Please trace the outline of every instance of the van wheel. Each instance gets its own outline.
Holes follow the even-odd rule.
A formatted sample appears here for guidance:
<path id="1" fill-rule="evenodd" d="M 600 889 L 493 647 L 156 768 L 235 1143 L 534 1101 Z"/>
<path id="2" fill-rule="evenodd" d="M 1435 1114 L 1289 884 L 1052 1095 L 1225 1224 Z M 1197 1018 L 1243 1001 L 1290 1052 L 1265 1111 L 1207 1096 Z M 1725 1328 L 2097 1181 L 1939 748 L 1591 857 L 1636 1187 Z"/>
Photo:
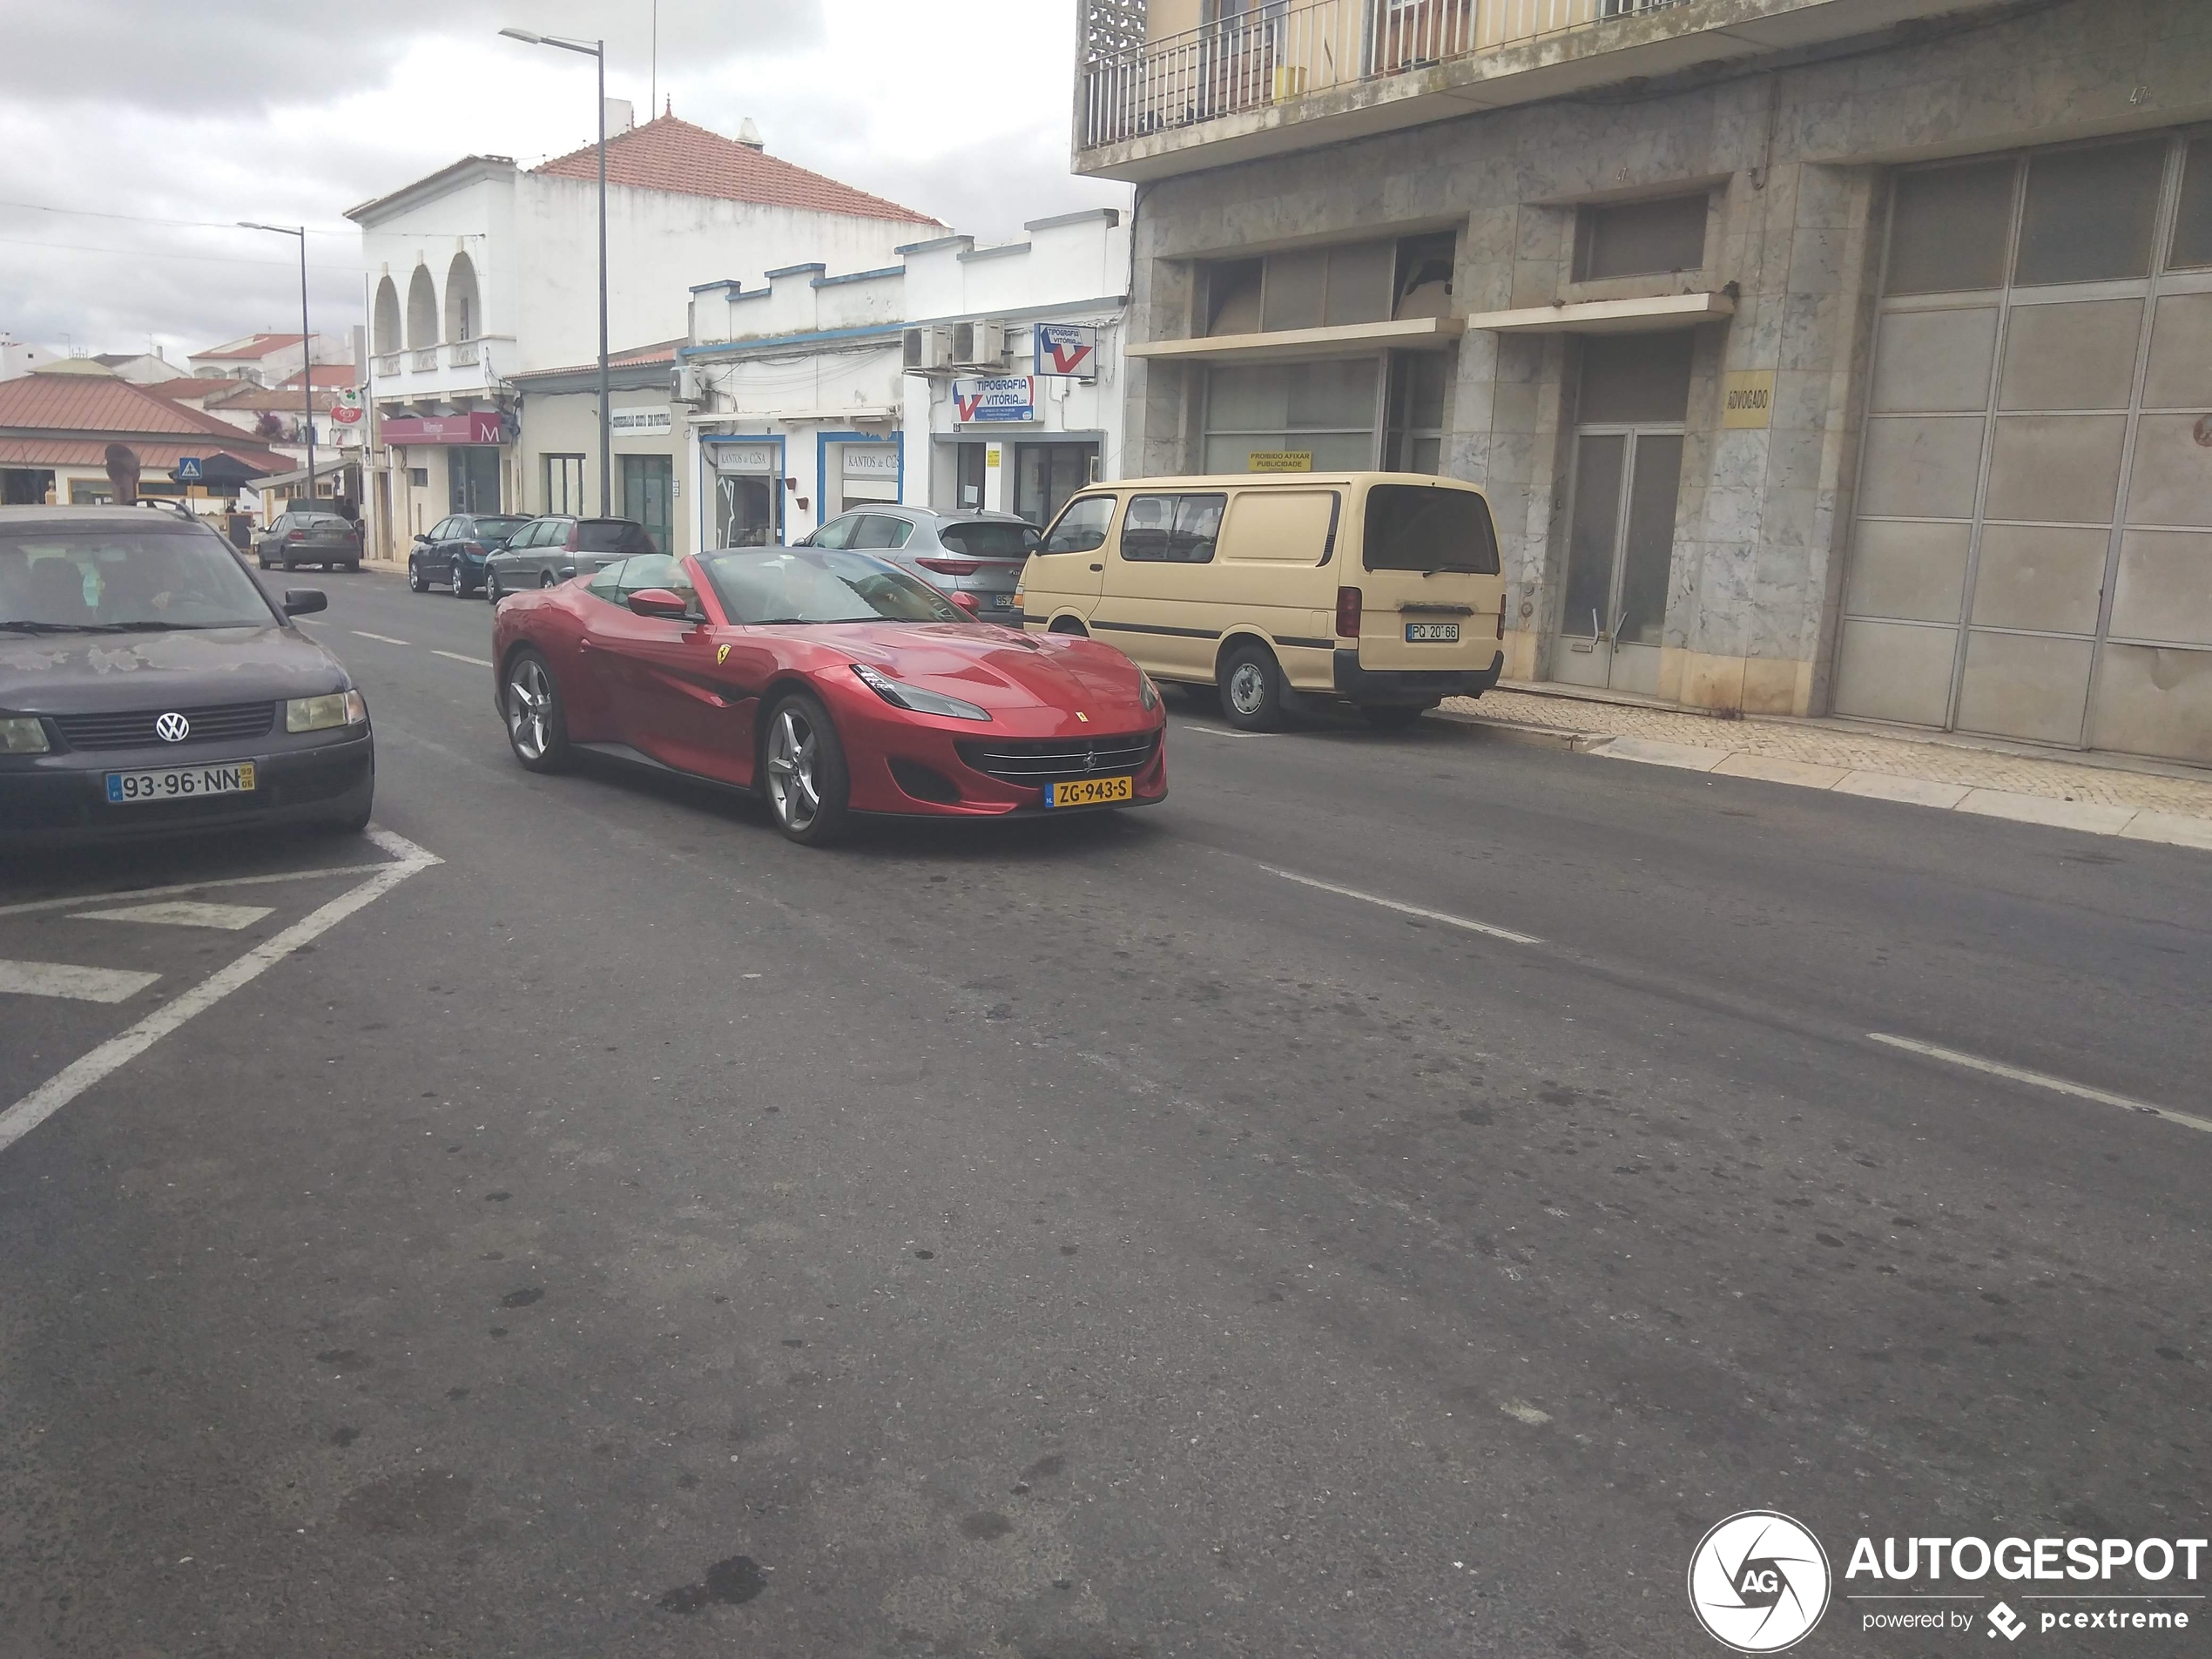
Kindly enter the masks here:
<path id="1" fill-rule="evenodd" d="M 1269 648 L 1255 641 L 1246 641 L 1233 647 L 1223 662 L 1219 680 L 1220 702 L 1224 716 L 1231 725 L 1246 731 L 1264 732 L 1277 729 L 1282 723 L 1281 697 L 1283 689 L 1279 668 Z"/>
<path id="2" fill-rule="evenodd" d="M 1426 709 L 1421 705 L 1361 705 L 1360 711 L 1369 725 L 1378 731 L 1394 732 L 1407 730 L 1413 726 Z"/>

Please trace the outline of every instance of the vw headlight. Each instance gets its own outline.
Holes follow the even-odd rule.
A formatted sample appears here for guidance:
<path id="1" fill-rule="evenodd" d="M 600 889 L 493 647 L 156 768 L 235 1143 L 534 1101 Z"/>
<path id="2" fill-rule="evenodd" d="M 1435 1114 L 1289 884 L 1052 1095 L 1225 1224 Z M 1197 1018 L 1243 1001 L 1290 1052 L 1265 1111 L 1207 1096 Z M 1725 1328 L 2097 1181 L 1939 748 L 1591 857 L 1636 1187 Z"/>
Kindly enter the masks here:
<path id="1" fill-rule="evenodd" d="M 1149 674 L 1140 669 L 1140 705 L 1145 711 L 1156 711 L 1161 707 L 1162 700 L 1157 688 Z"/>
<path id="2" fill-rule="evenodd" d="M 42 720 L 32 717 L 0 717 L 0 754 L 28 755 L 48 752 L 50 745 Z"/>
<path id="3" fill-rule="evenodd" d="M 357 689 L 340 692 L 290 700 L 286 705 L 286 731 L 290 733 L 301 733 L 366 724 L 367 718 L 365 702 Z"/>
<path id="4" fill-rule="evenodd" d="M 853 671 L 886 702 L 909 711 L 986 723 L 992 718 L 980 706 L 944 694 L 895 680 L 866 664 L 854 664 Z"/>

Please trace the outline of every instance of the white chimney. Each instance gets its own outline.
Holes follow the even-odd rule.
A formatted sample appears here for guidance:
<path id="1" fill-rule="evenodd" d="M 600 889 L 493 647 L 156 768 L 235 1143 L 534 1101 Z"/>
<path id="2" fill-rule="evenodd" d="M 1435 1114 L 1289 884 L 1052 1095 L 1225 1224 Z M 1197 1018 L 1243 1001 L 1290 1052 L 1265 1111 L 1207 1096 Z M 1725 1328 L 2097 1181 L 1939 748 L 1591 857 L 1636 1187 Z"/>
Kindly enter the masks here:
<path id="1" fill-rule="evenodd" d="M 736 140 L 739 144 L 758 151 L 765 151 L 765 140 L 754 119 L 748 116 L 741 120 Z"/>

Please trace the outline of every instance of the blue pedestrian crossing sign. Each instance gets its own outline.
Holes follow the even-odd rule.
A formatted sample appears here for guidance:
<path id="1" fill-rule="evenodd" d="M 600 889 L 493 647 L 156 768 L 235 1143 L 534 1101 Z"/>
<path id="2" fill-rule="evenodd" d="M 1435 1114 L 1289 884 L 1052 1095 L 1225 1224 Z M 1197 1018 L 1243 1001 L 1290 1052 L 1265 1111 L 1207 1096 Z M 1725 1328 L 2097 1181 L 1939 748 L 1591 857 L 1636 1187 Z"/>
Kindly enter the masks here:
<path id="1" fill-rule="evenodd" d="M 203 475 L 202 458 L 195 456 L 181 456 L 172 475 L 175 481 L 180 482 L 201 482 Z"/>

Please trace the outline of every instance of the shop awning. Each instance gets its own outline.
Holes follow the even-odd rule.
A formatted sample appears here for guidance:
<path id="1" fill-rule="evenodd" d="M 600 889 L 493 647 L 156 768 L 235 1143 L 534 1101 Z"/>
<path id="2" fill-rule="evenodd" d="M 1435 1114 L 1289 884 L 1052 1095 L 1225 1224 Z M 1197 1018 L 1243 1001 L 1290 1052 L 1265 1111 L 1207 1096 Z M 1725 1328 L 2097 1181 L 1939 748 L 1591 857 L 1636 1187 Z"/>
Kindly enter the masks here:
<path id="1" fill-rule="evenodd" d="M 1690 327 L 1732 317 L 1736 302 L 1727 293 L 1711 292 L 1643 299 L 1595 301 L 1474 314 L 1465 319 L 1468 331 L 1529 334 L 1555 333 L 1596 334 L 1656 333 Z"/>
<path id="2" fill-rule="evenodd" d="M 1414 319 L 1271 332 L 1129 343 L 1124 351 L 1128 356 L 1173 361 L 1254 362 L 1288 359 L 1369 356 L 1386 349 L 1442 349 L 1460 335 L 1464 326 L 1459 318 Z"/>
<path id="3" fill-rule="evenodd" d="M 387 416 L 379 423 L 379 441 L 388 446 L 499 444 L 504 441 L 502 414 L 496 410 L 479 410 L 444 416 Z"/>

